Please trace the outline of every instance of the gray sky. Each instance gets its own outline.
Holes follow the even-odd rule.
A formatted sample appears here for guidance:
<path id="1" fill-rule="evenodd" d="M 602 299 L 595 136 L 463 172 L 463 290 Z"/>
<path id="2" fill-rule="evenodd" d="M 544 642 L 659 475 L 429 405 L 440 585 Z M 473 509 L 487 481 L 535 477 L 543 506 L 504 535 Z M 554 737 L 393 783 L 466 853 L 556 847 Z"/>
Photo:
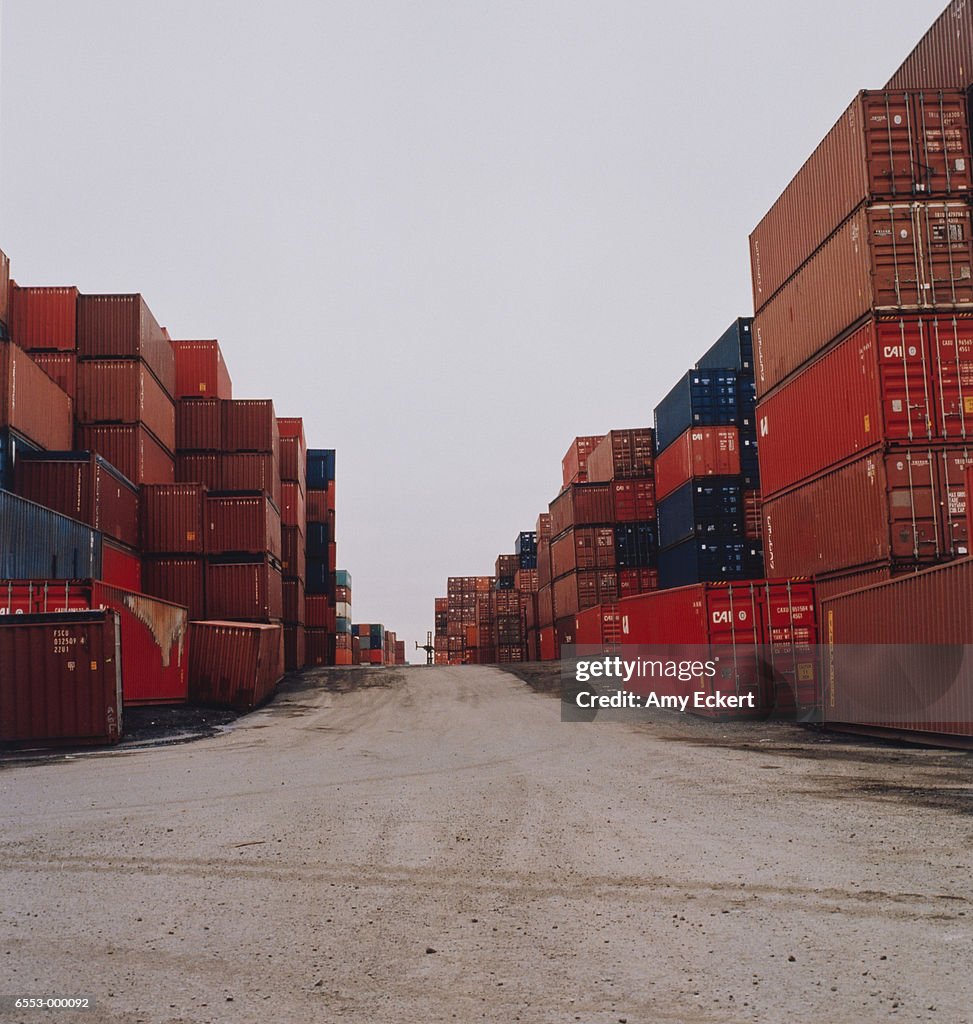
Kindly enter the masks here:
<path id="1" fill-rule="evenodd" d="M 812 5 L 753 0 L 681 4 L 434 0 L 396 2 L 283 0 L 274 7 L 245 0 L 3 0 L 0 81 L 0 243 L 22 285 L 75 284 L 87 292 L 140 291 L 173 338 L 220 338 L 238 397 L 273 397 L 279 415 L 303 415 L 310 445 L 337 448 L 339 565 L 352 571 L 354 619 L 383 622 L 411 645 L 433 625 L 433 603 L 451 575 L 484 574 L 558 492 L 561 457 L 573 435 L 651 424 L 653 405 L 734 317 L 752 312 L 746 236 L 859 88 L 880 88 L 944 7 L 938 2 L 820 0 Z"/>

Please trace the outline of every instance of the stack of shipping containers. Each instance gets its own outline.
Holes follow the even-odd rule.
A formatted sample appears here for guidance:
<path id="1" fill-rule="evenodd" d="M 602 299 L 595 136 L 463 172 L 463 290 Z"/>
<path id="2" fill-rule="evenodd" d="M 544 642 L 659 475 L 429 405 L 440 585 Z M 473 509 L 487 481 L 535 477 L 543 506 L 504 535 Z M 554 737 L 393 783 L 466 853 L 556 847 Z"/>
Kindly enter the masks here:
<path id="1" fill-rule="evenodd" d="M 284 628 L 285 668 L 289 671 L 302 667 L 307 663 L 305 626 L 306 608 L 305 590 L 307 515 L 306 482 L 307 448 L 302 418 L 297 417 L 277 419 L 280 436 L 282 604 Z"/>

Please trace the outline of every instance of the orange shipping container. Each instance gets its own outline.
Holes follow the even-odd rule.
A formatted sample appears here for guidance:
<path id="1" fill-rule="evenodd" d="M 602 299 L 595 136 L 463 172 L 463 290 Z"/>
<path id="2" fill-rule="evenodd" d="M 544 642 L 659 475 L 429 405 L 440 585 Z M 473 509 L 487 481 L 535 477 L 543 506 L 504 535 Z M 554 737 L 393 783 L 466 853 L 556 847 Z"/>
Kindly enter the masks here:
<path id="1" fill-rule="evenodd" d="M 72 446 L 72 402 L 65 392 L 55 384 L 45 372 L 32 361 L 28 354 L 10 342 L 4 341 L 0 343 L 0 428 L 10 427 L 40 447 L 50 450 L 69 450 Z"/>
<path id="2" fill-rule="evenodd" d="M 740 473 L 739 431 L 736 426 L 692 427 L 662 452 L 656 460 L 655 475 L 656 498 L 660 500 L 694 477 L 736 475 Z"/>

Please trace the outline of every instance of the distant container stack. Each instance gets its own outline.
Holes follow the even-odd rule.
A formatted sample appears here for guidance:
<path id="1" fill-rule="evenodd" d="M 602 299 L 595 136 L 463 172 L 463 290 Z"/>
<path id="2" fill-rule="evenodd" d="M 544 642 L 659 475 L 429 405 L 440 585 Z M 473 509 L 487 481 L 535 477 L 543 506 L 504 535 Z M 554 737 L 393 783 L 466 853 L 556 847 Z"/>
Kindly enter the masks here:
<path id="1" fill-rule="evenodd" d="M 306 452 L 307 509 L 305 546 L 307 614 L 311 615 L 310 603 L 315 605 L 314 637 L 309 637 L 309 664 L 345 665 L 354 664 L 352 647 L 351 596 L 350 575 L 339 585 L 338 578 L 335 530 L 336 461 L 334 449 L 313 449 Z M 339 587 L 345 600 L 339 600 Z"/>
<path id="2" fill-rule="evenodd" d="M 277 419 L 280 438 L 281 511 L 282 553 L 281 557 L 282 577 L 285 667 L 288 672 L 303 668 L 307 662 L 306 639 L 306 553 L 308 532 L 306 475 L 307 461 L 307 448 L 303 420 L 298 417 Z"/>

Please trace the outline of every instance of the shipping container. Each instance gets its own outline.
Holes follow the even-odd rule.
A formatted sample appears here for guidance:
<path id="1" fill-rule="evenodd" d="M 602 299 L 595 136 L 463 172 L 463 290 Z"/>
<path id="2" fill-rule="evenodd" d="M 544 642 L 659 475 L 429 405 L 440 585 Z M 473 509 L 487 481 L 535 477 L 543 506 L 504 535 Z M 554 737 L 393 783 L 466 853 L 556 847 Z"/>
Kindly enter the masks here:
<path id="1" fill-rule="evenodd" d="M 203 557 L 183 556 L 146 556 L 142 562 L 142 590 L 146 593 L 187 608 L 190 620 L 201 620 L 206 618 L 205 582 L 205 565 Z"/>
<path id="2" fill-rule="evenodd" d="M 190 701 L 195 704 L 228 707 L 244 712 L 252 710 L 269 700 L 284 672 L 283 630 L 281 626 L 274 625 L 213 621 L 193 621 L 190 626 Z"/>
<path id="3" fill-rule="evenodd" d="M 76 332 L 78 291 L 76 287 L 23 287 L 15 286 L 11 289 L 10 302 L 10 318 L 8 324 L 10 338 L 23 349 L 37 349 L 72 351 L 76 350 Z"/>
<path id="4" fill-rule="evenodd" d="M 78 423 L 140 423 L 149 430 L 164 448 L 171 452 L 175 450 L 175 412 L 173 402 L 143 361 L 130 359 L 126 360 L 83 360 L 77 366 L 77 397 L 75 415 Z"/>
<path id="5" fill-rule="evenodd" d="M 825 599 L 891 579 L 892 575 L 891 569 L 887 564 L 875 568 L 830 574 L 814 575 L 815 591 L 819 605 Z"/>
<path id="6" fill-rule="evenodd" d="M 619 570 L 626 569 L 655 568 L 658 549 L 656 521 L 651 521 L 616 524 L 614 528 L 615 541 L 616 565 Z"/>
<path id="7" fill-rule="evenodd" d="M 279 465 L 280 451 L 280 435 L 272 400 L 237 400 L 222 402 L 223 424 L 223 443 L 225 452 L 256 452 L 273 454 L 275 461 Z"/>
<path id="8" fill-rule="evenodd" d="M 575 638 L 578 645 L 613 646 L 622 643 L 621 618 L 618 603 L 609 603 L 596 606 L 578 613 L 576 617 Z"/>
<path id="9" fill-rule="evenodd" d="M 282 617 L 285 624 L 294 625 L 305 625 L 306 613 L 306 600 L 305 589 L 303 580 L 288 577 L 284 576 L 282 582 L 282 604 L 283 612 Z"/>
<path id="10" fill-rule="evenodd" d="M 586 468 L 588 482 L 606 482 L 615 480 L 652 477 L 653 472 L 655 439 L 653 428 L 642 428 L 610 431 L 595 447 L 587 458 Z"/>
<path id="11" fill-rule="evenodd" d="M 207 489 L 216 491 L 223 490 L 223 456 L 217 453 L 204 453 L 198 452 L 190 453 L 180 452 L 175 456 L 174 471 L 176 481 L 181 484 L 188 484 L 195 483 L 203 486 Z"/>
<path id="12" fill-rule="evenodd" d="M 155 554 L 202 554 L 205 550 L 205 505 L 207 490 L 202 484 L 154 484 L 141 487 L 141 516 L 140 527 L 141 547 L 144 552 Z"/>
<path id="13" fill-rule="evenodd" d="M 329 594 L 333 593 L 334 578 L 327 559 L 312 558 L 308 557 L 305 561 L 305 577 L 306 593 L 311 594 Z"/>
<path id="14" fill-rule="evenodd" d="M 557 578 L 578 569 L 615 568 L 616 561 L 615 546 L 615 531 L 611 525 L 595 527 L 573 527 L 557 537 L 551 544 L 551 563 L 553 576 Z"/>
<path id="15" fill-rule="evenodd" d="M 101 533 L 86 525 L 6 491 L 0 491 L 0 577 L 14 579 L 47 578 L 51 579 L 98 578 L 102 571 L 103 538 Z"/>
<path id="16" fill-rule="evenodd" d="M 333 515 L 335 510 L 329 510 L 327 501 L 327 497 L 331 492 L 307 490 L 305 493 L 306 521 L 327 522 Z"/>
<path id="17" fill-rule="evenodd" d="M 278 509 L 281 505 L 281 482 L 277 457 L 269 453 L 223 453 L 219 458 L 220 466 L 218 475 L 221 481 L 221 488 L 211 488 L 237 491 L 260 490 L 267 492 Z"/>
<path id="18" fill-rule="evenodd" d="M 223 447 L 223 438 L 221 402 L 217 399 L 181 398 L 175 404 L 175 432 L 176 446 L 180 455 L 185 451 L 210 452 L 220 452 Z"/>
<path id="19" fill-rule="evenodd" d="M 601 441 L 604 435 L 587 435 L 577 437 L 573 439 L 562 461 L 562 482 L 564 486 L 574 483 L 582 483 L 587 481 L 587 459 Z"/>
<path id="20" fill-rule="evenodd" d="M 309 490 L 327 491 L 334 485 L 336 456 L 334 449 L 307 449 L 306 485 Z"/>
<path id="21" fill-rule="evenodd" d="M 572 617 L 572 632 L 573 630 L 573 616 L 580 611 L 598 604 L 609 603 L 618 600 L 618 572 L 614 569 L 588 569 L 576 571 L 556 579 L 552 587 L 552 595 L 555 615 L 559 617 Z"/>
<path id="22" fill-rule="evenodd" d="M 139 424 L 78 425 L 75 432 L 77 450 L 93 450 L 102 456 L 134 484 L 159 483 L 174 483 L 174 456 L 143 426 Z"/>
<path id="23" fill-rule="evenodd" d="M 717 476 L 721 477 L 738 475 L 741 471 L 739 429 L 735 426 L 690 428 L 657 457 L 655 472 L 655 498 L 658 503 L 693 479 Z"/>
<path id="24" fill-rule="evenodd" d="M 266 494 L 210 494 L 206 497 L 206 529 L 205 550 L 212 555 L 243 554 L 269 554 L 279 561 L 282 556 L 281 516 Z M 235 617 L 224 613 L 219 618 Z"/>
<path id="25" fill-rule="evenodd" d="M 753 317 L 739 317 L 730 326 L 697 362 L 697 369 L 718 369 L 727 368 L 734 369 L 743 377 L 752 377 L 754 372 L 752 327 Z"/>
<path id="26" fill-rule="evenodd" d="M 305 627 L 301 625 L 285 625 L 283 629 L 284 641 L 284 670 L 290 672 L 302 669 L 306 662 L 306 644 Z"/>
<path id="27" fill-rule="evenodd" d="M 0 618 L 0 743 L 21 746 L 35 744 L 114 744 L 121 738 L 123 713 L 119 623 L 116 613 L 108 611 L 44 616 L 14 616 Z"/>
<path id="28" fill-rule="evenodd" d="M 138 592 L 142 591 L 141 556 L 137 549 L 123 544 L 105 535 L 103 539 L 101 581 L 109 585 L 120 587 Z"/>
<path id="29" fill-rule="evenodd" d="M 298 527 L 282 525 L 282 550 L 281 561 L 283 574 L 287 577 L 304 580 L 307 576 L 307 557 L 305 540 L 303 534 Z"/>
<path id="30" fill-rule="evenodd" d="M 37 446 L 29 442 L 21 436 L 8 428 L 0 428 L 0 489 L 9 490 L 14 490 L 15 468 L 21 457 L 26 454 L 38 452 Z"/>
<path id="31" fill-rule="evenodd" d="M 298 482 L 282 479 L 281 486 L 281 498 L 280 513 L 282 522 L 286 525 L 297 527 L 303 531 L 307 523 L 305 496 Z"/>
<path id="32" fill-rule="evenodd" d="M 329 598 L 325 595 L 317 595 L 305 594 L 303 620 L 306 627 L 319 628 L 326 631 L 333 626 L 329 613 Z"/>
<path id="33" fill-rule="evenodd" d="M 886 89 L 925 89 L 948 88 L 966 89 L 973 78 L 973 12 L 966 0 L 952 0 L 886 85 Z"/>
<path id="34" fill-rule="evenodd" d="M 613 514 L 612 501 L 612 485 L 608 483 L 580 483 L 568 485 L 550 504 L 551 524 L 552 534 L 556 537 L 572 526 L 611 523 Z"/>
<path id="35" fill-rule="evenodd" d="M 658 457 L 672 444 L 692 428 L 737 424 L 740 416 L 738 378 L 737 371 L 726 368 L 691 370 L 677 382 L 655 409 L 655 432 L 657 459 L 656 470 L 658 474 Z"/>
<path id="36" fill-rule="evenodd" d="M 658 503 L 659 544 L 665 547 L 675 546 L 692 537 L 699 538 L 742 539 L 744 535 L 744 512 L 743 491 L 739 477 L 712 477 L 705 479 L 694 479 L 673 491 Z"/>
<path id="37" fill-rule="evenodd" d="M 656 485 L 654 479 L 630 479 L 628 480 L 615 481 L 611 484 L 612 504 L 612 521 L 619 522 L 646 521 L 656 516 Z"/>
<path id="38" fill-rule="evenodd" d="M 229 373 L 217 340 L 174 340 L 170 342 L 173 350 L 175 371 L 175 383 L 174 398 L 204 397 L 227 400 L 232 399 L 232 384 Z"/>
<path id="39" fill-rule="evenodd" d="M 0 251 L 0 338 L 6 339 L 8 337 L 7 330 L 10 320 L 10 295 L 11 291 L 10 272 L 10 262 L 6 254 Z"/>
<path id="40" fill-rule="evenodd" d="M 26 353 L 11 342 L 0 341 L 0 429 L 10 428 L 40 448 L 55 450 L 66 450 L 72 447 L 72 400 Z"/>
<path id="41" fill-rule="evenodd" d="M 764 564 L 760 542 L 745 539 L 708 537 L 704 539 L 693 538 L 674 546 L 661 549 L 658 556 L 658 585 L 660 589 L 670 589 L 703 582 L 720 582 L 761 578 L 764 574 Z"/>
<path id="42" fill-rule="evenodd" d="M 59 387 L 74 401 L 77 393 L 77 355 L 73 352 L 54 351 L 50 352 L 31 350 L 29 356 L 48 376 Z"/>
<path id="43" fill-rule="evenodd" d="M 648 568 L 628 569 L 623 568 L 618 570 L 619 584 L 619 599 L 637 594 L 650 592 L 658 589 L 658 570 Z M 656 562 L 658 557 L 656 552 Z"/>
<path id="44" fill-rule="evenodd" d="M 283 614 L 282 579 L 280 568 L 268 558 L 251 561 L 218 562 L 207 559 L 205 585 L 207 618 L 225 620 L 271 621 L 280 622 Z"/>

